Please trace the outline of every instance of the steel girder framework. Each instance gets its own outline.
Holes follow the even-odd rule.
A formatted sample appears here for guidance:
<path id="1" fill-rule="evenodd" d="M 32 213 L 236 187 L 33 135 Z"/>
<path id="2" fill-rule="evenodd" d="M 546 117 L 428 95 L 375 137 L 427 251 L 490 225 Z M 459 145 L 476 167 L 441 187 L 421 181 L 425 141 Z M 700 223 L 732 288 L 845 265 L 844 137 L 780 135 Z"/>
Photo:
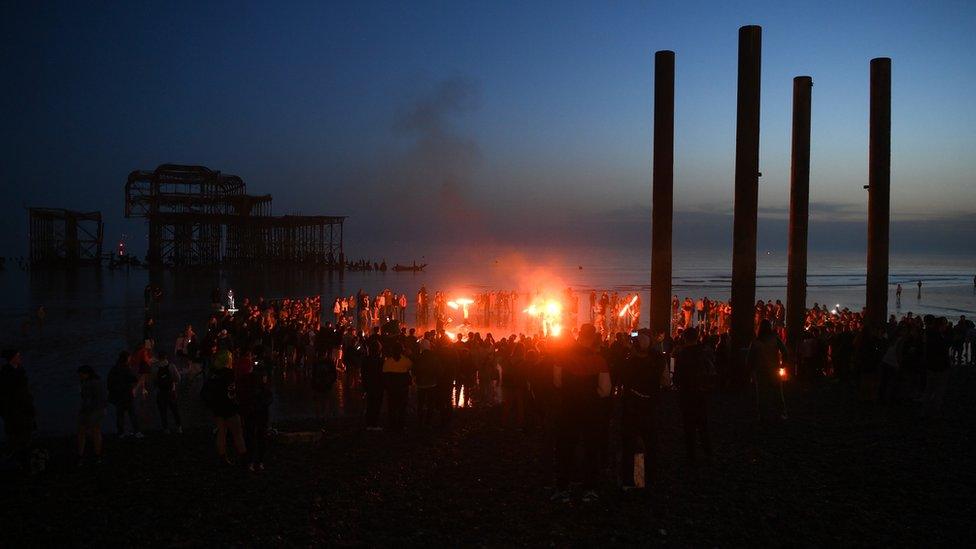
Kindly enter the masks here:
<path id="1" fill-rule="evenodd" d="M 101 260 L 103 237 L 103 224 L 100 212 L 81 212 L 52 208 L 29 208 L 29 254 L 31 263 L 35 265 L 64 265 L 88 263 L 97 263 Z"/>
<path id="2" fill-rule="evenodd" d="M 344 216 L 271 216 L 271 195 L 249 196 L 242 178 L 201 167 L 165 164 L 152 171 L 135 171 L 130 174 L 125 189 L 125 217 L 146 217 L 149 223 L 149 242 L 148 259 L 151 265 L 247 265 L 256 263 L 282 263 L 320 265 L 340 269 L 344 258 L 342 244 Z"/>

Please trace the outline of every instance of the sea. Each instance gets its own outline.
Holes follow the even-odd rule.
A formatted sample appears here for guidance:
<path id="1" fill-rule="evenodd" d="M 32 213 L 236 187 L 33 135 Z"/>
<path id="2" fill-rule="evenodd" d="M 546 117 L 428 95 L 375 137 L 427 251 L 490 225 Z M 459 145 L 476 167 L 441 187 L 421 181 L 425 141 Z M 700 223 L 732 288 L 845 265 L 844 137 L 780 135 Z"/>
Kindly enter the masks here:
<path id="1" fill-rule="evenodd" d="M 517 247 L 477 249 L 455 247 L 372 260 L 428 264 L 421 272 L 350 272 L 339 274 L 292 267 L 249 268 L 229 270 L 192 268 L 151 273 L 143 268 L 115 269 L 89 267 L 70 270 L 26 269 L 8 261 L 0 274 L 0 346 L 21 348 L 38 411 L 38 427 L 40 434 L 64 434 L 74 430 L 78 398 L 77 367 L 89 363 L 104 377 L 120 350 L 133 348 L 141 337 L 144 312 L 143 291 L 150 279 L 163 288 L 157 332 L 157 343 L 172 351 L 178 332 L 190 323 L 201 330 L 211 312 L 210 297 L 215 286 L 233 289 L 239 302 L 243 297 L 272 299 L 321 295 L 326 319 L 334 297 L 352 295 L 361 290 L 371 294 L 387 289 L 414 297 L 422 284 L 432 293 L 439 289 L 451 297 L 462 297 L 492 289 L 556 295 L 568 286 L 578 292 L 582 311 L 587 308 L 586 294 L 592 289 L 642 294 L 642 322 L 647 323 L 649 302 L 650 251 L 604 248 Z M 976 257 L 915 254 L 893 254 L 890 259 L 889 313 L 939 314 L 954 320 L 961 315 L 976 316 Z M 808 264 L 808 306 L 815 303 L 860 310 L 865 302 L 865 258 L 863 254 L 810 252 Z M 711 250 L 676 250 L 673 259 L 673 295 L 728 300 L 730 290 L 731 252 Z M 757 266 L 757 300 L 785 299 L 787 254 L 759 251 Z M 291 397 L 277 399 L 272 412 L 279 418 L 301 418 L 314 412 L 301 391 Z M 903 285 L 902 299 L 896 302 L 895 286 Z M 38 310 L 43 307 L 44 323 L 38 321 Z M 920 297 L 916 284 L 923 281 Z"/>

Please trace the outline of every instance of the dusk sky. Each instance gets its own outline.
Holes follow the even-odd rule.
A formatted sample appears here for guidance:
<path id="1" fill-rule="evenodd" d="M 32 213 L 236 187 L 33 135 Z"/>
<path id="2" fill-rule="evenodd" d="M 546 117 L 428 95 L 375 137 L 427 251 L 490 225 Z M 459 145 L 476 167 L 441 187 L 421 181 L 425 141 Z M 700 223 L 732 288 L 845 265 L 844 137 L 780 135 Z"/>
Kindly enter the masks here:
<path id="1" fill-rule="evenodd" d="M 976 153 L 976 2 L 784 2 L 685 2 L 284 3 L 3 3 L 0 53 L 3 68 L 0 255 L 26 255 L 26 205 L 101 211 L 105 214 L 107 248 L 125 231 L 136 251 L 144 249 L 144 220 L 122 221 L 123 188 L 128 172 L 168 163 L 198 164 L 243 177 L 252 193 L 274 195 L 274 213 L 349 215 L 346 246 L 351 255 L 383 252 L 394 242 L 451 242 L 459 235 L 533 242 L 561 236 L 568 241 L 649 245 L 654 51 L 676 51 L 676 240 L 706 246 L 731 244 L 728 216 L 732 208 L 738 27 L 749 23 L 763 26 L 760 201 L 763 217 L 760 246 L 781 245 L 788 194 L 792 77 L 813 76 L 811 195 L 813 244 L 862 242 L 866 202 L 869 60 L 881 56 L 892 57 L 892 250 L 932 247 L 972 251 L 976 245 Z"/>

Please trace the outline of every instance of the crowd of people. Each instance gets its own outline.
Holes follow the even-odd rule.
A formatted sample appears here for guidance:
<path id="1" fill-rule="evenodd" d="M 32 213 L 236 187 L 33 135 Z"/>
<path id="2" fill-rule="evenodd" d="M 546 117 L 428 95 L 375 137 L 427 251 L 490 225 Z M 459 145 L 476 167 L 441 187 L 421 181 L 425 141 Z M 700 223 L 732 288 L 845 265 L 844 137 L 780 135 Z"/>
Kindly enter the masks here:
<path id="1" fill-rule="evenodd" d="M 114 409 L 117 436 L 141 438 L 146 430 L 137 409 L 154 400 L 160 431 L 182 433 L 179 396 L 198 394 L 214 421 L 216 455 L 221 464 L 230 464 L 229 439 L 239 461 L 253 471 L 263 470 L 270 431 L 270 408 L 279 382 L 307 383 L 319 402 L 327 402 L 340 378 L 346 392 L 362 395 L 364 429 L 400 433 L 408 429 L 449 428 L 459 407 L 497 407 L 499 422 L 514 429 L 549 431 L 552 440 L 558 501 L 570 499 L 569 484 L 581 482 L 583 499 L 595 499 L 602 471 L 617 463 L 617 481 L 627 489 L 642 484 L 633 464 L 638 448 L 643 447 L 643 480 L 653 483 L 658 471 L 656 410 L 664 394 L 675 392 L 685 433 L 685 458 L 692 467 L 713 454 L 708 423 L 709 394 L 717 390 L 755 385 L 758 420 L 775 423 L 789 419 L 782 385 L 784 378 L 834 377 L 857 387 L 860 398 L 886 403 L 919 402 L 922 416 L 940 415 L 951 367 L 974 362 L 974 324 L 963 316 L 954 324 L 942 317 L 907 315 L 870 330 L 864 326 L 862 313 L 816 305 L 808 311 L 803 338 L 790 350 L 784 343 L 784 307 L 780 301 L 755 304 L 756 337 L 745 356 L 734 356 L 727 333 L 728 303 L 674 298 L 672 330 L 655 333 L 635 327 L 628 308 L 639 310 L 639 298 L 591 292 L 591 320 L 557 337 L 517 329 L 517 321 L 497 339 L 492 333 L 445 331 L 438 307 L 446 296 L 436 291 L 429 304 L 435 327 L 406 328 L 406 295 L 385 291 L 372 297 L 364 293 L 333 301 L 333 320 L 323 322 L 320 298 L 238 300 L 217 290 L 214 311 L 200 335 L 190 325 L 177 337 L 172 353 L 158 343 L 150 321 L 143 341 L 131 352 L 123 351 L 103 381 L 90 366 L 79 367 L 78 459 L 102 459 L 101 424 L 109 404 Z M 34 408 L 19 352 L 7 349 L 0 375 L 0 394 L 8 444 L 20 460 L 26 455 L 34 422 Z M 515 292 L 492 292 L 474 296 L 463 314 L 480 316 L 490 325 L 509 321 L 521 297 Z M 620 456 L 608 456 L 610 424 L 618 425 Z M 157 293 L 147 292 L 147 319 L 155 315 Z M 427 291 L 422 287 L 416 302 L 427 304 Z"/>

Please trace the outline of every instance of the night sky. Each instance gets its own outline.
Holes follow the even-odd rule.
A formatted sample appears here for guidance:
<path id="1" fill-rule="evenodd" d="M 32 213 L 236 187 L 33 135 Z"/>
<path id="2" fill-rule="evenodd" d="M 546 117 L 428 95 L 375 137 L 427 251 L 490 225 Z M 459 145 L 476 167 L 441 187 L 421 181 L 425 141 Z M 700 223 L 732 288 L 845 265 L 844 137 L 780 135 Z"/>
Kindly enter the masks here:
<path id="1" fill-rule="evenodd" d="M 976 145 L 976 2 L 702 3 L 682 3 L 448 2 L 424 5 L 410 3 L 4 2 L 2 10 L 2 144 L 0 212 L 0 255 L 26 255 L 26 205 L 103 211 L 108 248 L 125 231 L 134 250 L 143 251 L 146 231 L 142 220 L 122 221 L 123 188 L 128 172 L 169 162 L 199 164 L 244 177 L 251 193 L 275 195 L 274 213 L 349 215 L 347 247 L 352 255 L 380 253 L 402 244 L 484 241 L 591 243 L 648 247 L 654 50 L 676 51 L 676 240 L 686 245 L 729 246 L 734 154 L 737 27 L 752 23 L 763 26 L 760 246 L 782 246 L 788 195 L 792 77 L 805 74 L 814 77 L 811 188 L 813 245 L 862 246 L 866 202 L 869 59 L 880 56 L 893 58 L 892 165 L 893 250 L 975 251 Z"/>

